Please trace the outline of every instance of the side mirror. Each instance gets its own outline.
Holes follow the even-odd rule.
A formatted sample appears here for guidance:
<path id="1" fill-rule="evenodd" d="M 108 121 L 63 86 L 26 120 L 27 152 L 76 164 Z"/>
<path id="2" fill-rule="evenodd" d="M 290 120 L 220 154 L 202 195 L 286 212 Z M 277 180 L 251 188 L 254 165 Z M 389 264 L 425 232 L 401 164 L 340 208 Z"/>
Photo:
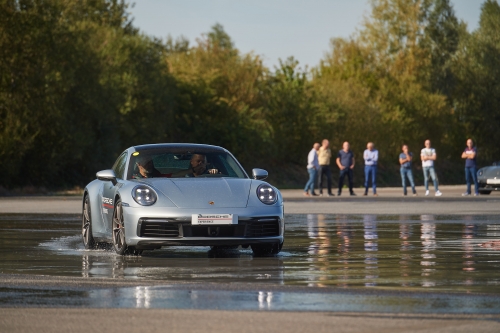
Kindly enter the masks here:
<path id="1" fill-rule="evenodd" d="M 256 168 L 252 170 L 252 175 L 254 179 L 259 180 L 263 180 L 267 178 L 268 176 L 268 172 L 265 170 Z"/>
<path id="2" fill-rule="evenodd" d="M 103 170 L 96 173 L 97 180 L 98 179 L 102 181 L 110 181 L 114 184 L 112 185 L 116 185 L 117 182 L 115 173 L 114 172 L 112 169 L 106 169 L 108 170 Z"/>

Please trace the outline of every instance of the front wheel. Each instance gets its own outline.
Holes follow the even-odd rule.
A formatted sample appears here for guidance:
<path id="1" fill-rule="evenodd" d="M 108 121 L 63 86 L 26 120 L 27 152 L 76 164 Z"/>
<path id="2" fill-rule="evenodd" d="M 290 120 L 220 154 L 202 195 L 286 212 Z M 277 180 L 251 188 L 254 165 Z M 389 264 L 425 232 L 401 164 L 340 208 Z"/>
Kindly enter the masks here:
<path id="1" fill-rule="evenodd" d="M 127 246 L 125 238 L 125 228 L 123 216 L 123 210 L 121 200 L 117 200 L 116 203 L 113 215 L 112 230 L 112 234 L 113 246 L 117 254 L 121 255 L 125 254 L 127 250 Z"/>
<path id="2" fill-rule="evenodd" d="M 269 244 L 252 244 L 251 247 L 254 254 L 254 255 L 259 256 L 269 256 L 278 254 L 281 250 L 283 245 L 283 242 L 279 243 Z"/>
<path id="3" fill-rule="evenodd" d="M 122 255 L 128 254 L 135 255 L 141 255 L 143 251 L 127 245 L 125 237 L 125 227 L 123 215 L 123 210 L 121 200 L 117 200 L 113 216 L 112 230 L 113 246 L 117 254 Z"/>
<path id="4" fill-rule="evenodd" d="M 85 194 L 82 216 L 82 236 L 83 242 L 85 249 L 95 249 L 96 243 L 93 237 L 92 231 L 91 214 L 91 209 L 89 196 Z"/>

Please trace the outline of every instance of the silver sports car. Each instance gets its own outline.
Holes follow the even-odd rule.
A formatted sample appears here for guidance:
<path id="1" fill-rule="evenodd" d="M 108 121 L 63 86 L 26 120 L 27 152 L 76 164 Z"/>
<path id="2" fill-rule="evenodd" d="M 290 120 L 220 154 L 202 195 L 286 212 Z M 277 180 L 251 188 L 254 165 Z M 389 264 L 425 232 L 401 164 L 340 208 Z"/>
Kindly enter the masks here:
<path id="1" fill-rule="evenodd" d="M 249 177 L 240 164 L 229 151 L 221 147 L 196 144 L 154 144 L 130 147 L 119 156 L 111 169 L 97 172 L 97 178 L 86 186 L 83 196 L 82 233 L 85 249 L 94 248 L 98 242 L 111 242 L 117 254 L 141 254 L 143 250 L 151 250 L 171 245 L 209 246 L 215 249 L 250 247 L 256 255 L 276 254 L 281 250 L 284 240 L 284 216 L 283 199 L 278 189 L 263 181 L 269 174 L 263 169 L 253 169 L 253 180 Z"/>
<path id="2" fill-rule="evenodd" d="M 479 194 L 489 194 L 493 191 L 500 191 L 500 160 L 499 162 L 495 162 L 492 166 L 484 167 L 478 170 L 477 175 L 479 187 Z"/>

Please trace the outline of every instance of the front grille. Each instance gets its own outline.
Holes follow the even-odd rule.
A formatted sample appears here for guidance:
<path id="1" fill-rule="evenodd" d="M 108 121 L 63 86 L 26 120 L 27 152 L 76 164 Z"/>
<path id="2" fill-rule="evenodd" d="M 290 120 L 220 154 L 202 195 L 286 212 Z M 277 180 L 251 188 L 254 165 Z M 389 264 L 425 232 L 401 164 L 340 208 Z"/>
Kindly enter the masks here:
<path id="1" fill-rule="evenodd" d="M 179 227 L 178 223 L 172 223 L 172 221 L 166 220 L 144 219 L 140 219 L 138 225 L 138 235 L 141 237 L 159 238 L 163 237 L 170 238 L 175 237 L 179 237 Z"/>
<path id="2" fill-rule="evenodd" d="M 279 236 L 279 220 L 276 218 L 272 218 L 268 219 L 262 219 L 255 221 L 248 222 L 246 230 L 245 237 L 264 237 Z"/>
<path id="3" fill-rule="evenodd" d="M 268 218 L 255 218 L 248 220 L 239 220 L 237 225 L 226 225 L 200 226 L 192 225 L 186 221 L 177 221 L 173 219 L 140 218 L 137 227 L 137 234 L 139 237 L 160 238 L 172 238 L 183 237 L 187 238 L 194 237 L 230 237 L 245 238 L 274 237 L 280 235 L 280 221 L 278 217 L 270 217 Z"/>

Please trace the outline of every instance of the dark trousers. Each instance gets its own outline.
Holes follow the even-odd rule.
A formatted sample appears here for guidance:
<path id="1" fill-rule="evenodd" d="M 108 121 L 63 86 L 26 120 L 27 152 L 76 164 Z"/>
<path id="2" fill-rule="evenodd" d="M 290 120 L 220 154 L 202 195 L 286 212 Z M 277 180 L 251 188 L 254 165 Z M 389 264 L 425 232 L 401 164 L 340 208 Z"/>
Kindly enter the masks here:
<path id="1" fill-rule="evenodd" d="M 350 194 L 353 194 L 353 170 L 348 167 L 340 171 L 339 184 L 338 194 L 340 195 L 342 190 L 343 185 L 345 176 L 347 175 L 349 183 L 349 188 Z"/>
<path id="2" fill-rule="evenodd" d="M 323 190 L 323 176 L 326 175 L 327 181 L 327 188 L 328 194 L 332 194 L 331 188 L 332 186 L 332 181 L 331 170 L 329 165 L 320 165 L 320 167 L 318 173 L 318 183 L 319 193 L 321 194 L 323 193 L 322 188 Z"/>

